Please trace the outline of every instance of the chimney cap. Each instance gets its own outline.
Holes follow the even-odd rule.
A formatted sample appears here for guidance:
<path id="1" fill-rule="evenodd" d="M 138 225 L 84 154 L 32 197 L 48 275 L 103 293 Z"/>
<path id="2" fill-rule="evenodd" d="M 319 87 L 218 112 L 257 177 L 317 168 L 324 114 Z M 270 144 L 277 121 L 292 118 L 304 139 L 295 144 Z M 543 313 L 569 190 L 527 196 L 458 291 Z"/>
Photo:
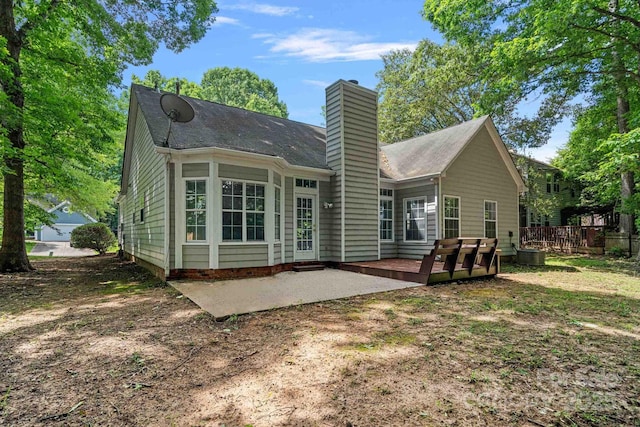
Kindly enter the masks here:
<path id="1" fill-rule="evenodd" d="M 348 80 L 348 82 L 358 85 L 359 85 L 359 84 L 358 80 L 353 79 L 349 79 L 351 80 Z"/>

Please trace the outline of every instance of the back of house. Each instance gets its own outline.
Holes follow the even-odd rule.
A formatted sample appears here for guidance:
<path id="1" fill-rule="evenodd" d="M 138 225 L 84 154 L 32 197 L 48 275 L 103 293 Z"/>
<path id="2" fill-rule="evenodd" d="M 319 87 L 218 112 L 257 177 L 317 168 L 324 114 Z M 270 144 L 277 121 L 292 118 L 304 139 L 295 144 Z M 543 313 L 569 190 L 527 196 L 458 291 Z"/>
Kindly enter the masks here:
<path id="1" fill-rule="evenodd" d="M 377 93 L 350 81 L 339 80 L 327 88 L 327 129 L 197 99 L 183 97 L 194 109 L 193 121 L 171 123 L 160 106 L 161 93 L 139 85 L 132 85 L 125 148 L 120 204 L 120 243 L 125 254 L 164 278 L 218 278 L 255 276 L 280 272 L 300 263 L 338 263 L 400 257 L 419 259 L 433 246 L 435 239 L 452 236 L 499 237 L 503 255 L 512 254 L 517 241 L 518 195 L 525 187 L 489 116 L 431 134 L 387 146 L 377 141 Z"/>

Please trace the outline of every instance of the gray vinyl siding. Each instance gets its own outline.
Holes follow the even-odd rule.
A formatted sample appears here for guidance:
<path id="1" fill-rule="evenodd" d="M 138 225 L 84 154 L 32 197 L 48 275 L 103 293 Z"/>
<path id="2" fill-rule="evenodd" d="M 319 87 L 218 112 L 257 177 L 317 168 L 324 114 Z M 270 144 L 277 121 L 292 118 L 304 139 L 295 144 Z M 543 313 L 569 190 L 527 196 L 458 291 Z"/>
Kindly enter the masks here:
<path id="1" fill-rule="evenodd" d="M 182 245 L 183 263 L 183 268 L 188 269 L 209 269 L 209 245 Z"/>
<path id="2" fill-rule="evenodd" d="M 399 258 L 420 259 L 433 248 L 433 244 L 436 239 L 437 219 L 436 194 L 434 185 L 423 185 L 404 189 L 396 189 L 394 192 L 394 217 L 395 239 L 397 246 L 397 255 Z M 404 199 L 426 197 L 427 209 L 426 222 L 427 242 L 405 242 L 404 227 L 405 216 L 404 207 Z"/>
<path id="3" fill-rule="evenodd" d="M 341 189 L 341 175 L 335 175 L 330 177 L 327 190 L 328 192 L 328 199 L 333 203 L 333 207 L 326 213 L 320 212 L 321 219 L 326 225 L 326 229 L 322 228 L 321 233 L 326 235 L 326 239 L 324 239 L 323 243 L 324 253 L 324 260 L 333 261 L 341 261 L 341 214 L 342 204 L 340 195 Z"/>
<path id="4" fill-rule="evenodd" d="M 323 203 L 331 201 L 331 186 L 330 182 L 324 181 L 320 181 L 319 184 L 319 220 L 318 220 L 320 232 L 318 236 L 320 253 L 320 260 L 325 261 L 331 261 L 333 252 L 332 239 L 334 238 L 333 225 L 333 215 L 336 208 L 326 209 L 323 208 Z"/>
<path id="5" fill-rule="evenodd" d="M 285 208 L 284 215 L 285 221 L 284 240 L 285 248 L 285 262 L 293 262 L 293 241 L 294 237 L 293 200 L 293 178 L 289 177 L 285 177 L 285 184 L 284 192 Z"/>
<path id="6" fill-rule="evenodd" d="M 236 268 L 268 266 L 268 244 L 252 244 L 250 245 L 219 245 L 219 268 Z"/>
<path id="7" fill-rule="evenodd" d="M 378 260 L 378 157 L 377 128 L 377 93 L 350 83 L 340 81 L 327 88 L 327 160 L 330 167 L 338 173 L 332 183 L 331 194 L 334 200 L 338 200 L 344 186 L 344 206 L 334 204 L 335 216 L 344 216 L 344 224 L 340 224 L 341 217 L 334 224 L 338 230 L 344 229 L 344 261 Z M 342 255 L 340 250 L 337 254 L 332 250 L 334 257 Z"/>
<path id="8" fill-rule="evenodd" d="M 171 163 L 169 167 L 169 175 L 170 173 L 169 182 L 169 225 L 170 229 L 169 236 L 169 253 L 170 269 L 175 269 L 175 253 L 176 249 L 175 234 L 175 229 L 176 225 L 175 218 L 175 164 Z"/>
<path id="9" fill-rule="evenodd" d="M 165 229 L 165 164 L 164 157 L 156 153 L 152 139 L 142 113 L 138 107 L 135 125 L 131 155 L 129 177 L 129 188 L 121 206 L 124 212 L 125 251 L 144 261 L 163 268 L 165 263 L 164 249 Z M 148 193 L 148 210 L 145 206 L 144 222 L 140 222 L 140 211 L 144 203 L 145 193 Z M 134 212 L 136 217 L 133 222 Z"/>
<path id="10" fill-rule="evenodd" d="M 273 172 L 274 185 L 281 186 L 282 184 L 282 179 L 281 175 L 276 172 Z"/>
<path id="11" fill-rule="evenodd" d="M 263 169 L 224 164 L 219 164 L 218 177 L 225 178 L 243 180 L 264 182 L 268 181 L 268 169 Z"/>
<path id="12" fill-rule="evenodd" d="M 377 93 L 346 85 L 343 90 L 344 161 L 345 197 L 345 261 L 378 260 L 379 223 L 378 206 L 378 180 L 379 176 L 378 163 L 377 122 Z"/>
<path id="13" fill-rule="evenodd" d="M 469 237 L 484 236 L 484 200 L 496 201 L 498 205 L 498 222 L 497 235 L 503 254 L 513 254 L 508 233 L 513 232 L 512 242 L 518 244 L 518 229 L 519 215 L 517 186 L 513 179 L 493 142 L 489 132 L 483 127 L 447 171 L 446 177 L 442 179 L 442 195 L 460 196 L 461 234 Z"/>
<path id="14" fill-rule="evenodd" d="M 343 166 L 342 151 L 342 125 L 341 116 L 342 92 L 340 84 L 335 84 L 326 89 L 326 123 L 327 147 L 326 154 L 328 166 L 337 173 L 330 178 L 329 197 L 333 204 L 329 229 L 331 233 L 329 243 L 324 245 L 329 246 L 325 252 L 329 260 L 337 261 L 341 261 L 341 248 L 342 244 L 341 237 L 341 217 L 342 205 L 341 201 L 342 187 L 342 172 Z"/>
<path id="15" fill-rule="evenodd" d="M 381 257 L 382 259 L 387 258 L 397 258 L 398 256 L 398 250 L 397 243 L 393 242 L 381 242 L 380 246 L 381 248 Z"/>
<path id="16" fill-rule="evenodd" d="M 188 178 L 209 177 L 209 163 L 184 163 L 182 166 L 182 178 Z"/>
<path id="17" fill-rule="evenodd" d="M 282 263 L 281 252 L 281 244 L 277 243 L 279 244 L 274 244 L 273 251 L 274 249 L 274 265 L 280 264 Z"/>

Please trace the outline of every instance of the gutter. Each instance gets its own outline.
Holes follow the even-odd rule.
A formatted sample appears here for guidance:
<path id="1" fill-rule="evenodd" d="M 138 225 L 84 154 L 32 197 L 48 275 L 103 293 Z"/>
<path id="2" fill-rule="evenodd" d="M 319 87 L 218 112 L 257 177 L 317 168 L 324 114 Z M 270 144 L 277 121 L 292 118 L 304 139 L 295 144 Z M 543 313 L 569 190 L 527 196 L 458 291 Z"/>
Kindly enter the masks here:
<path id="1" fill-rule="evenodd" d="M 156 153 L 168 155 L 184 156 L 202 154 L 220 155 L 233 158 L 251 160 L 255 161 L 257 158 L 264 161 L 275 162 L 285 169 L 296 171 L 311 173 L 315 175 L 320 175 L 328 177 L 335 176 L 336 172 L 329 169 L 323 169 L 305 166 L 293 165 L 282 157 L 241 151 L 215 147 L 206 147 L 191 149 L 186 149 L 180 150 L 167 147 L 161 147 L 155 146 Z"/>

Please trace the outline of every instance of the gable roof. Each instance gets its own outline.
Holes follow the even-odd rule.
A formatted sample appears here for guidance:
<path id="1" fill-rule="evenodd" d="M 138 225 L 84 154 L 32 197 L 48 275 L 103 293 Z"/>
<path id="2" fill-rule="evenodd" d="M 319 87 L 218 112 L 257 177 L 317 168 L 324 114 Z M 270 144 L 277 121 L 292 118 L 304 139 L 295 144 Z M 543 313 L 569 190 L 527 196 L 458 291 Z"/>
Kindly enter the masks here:
<path id="1" fill-rule="evenodd" d="M 485 116 L 465 122 L 451 127 L 407 140 L 381 146 L 382 159 L 380 169 L 386 175 L 394 179 L 404 179 L 443 174 L 474 136 L 485 124 L 489 117 Z"/>
<path id="2" fill-rule="evenodd" d="M 382 177 L 387 176 L 396 180 L 404 180 L 432 176 L 443 176 L 447 170 L 482 128 L 486 128 L 490 135 L 493 142 L 505 165 L 518 187 L 519 191 L 524 191 L 525 185 L 506 147 L 489 116 L 484 116 L 460 124 L 425 135 L 392 144 L 383 144 L 380 148 L 381 152 L 380 171 Z"/>
<path id="3" fill-rule="evenodd" d="M 160 98 L 163 93 L 141 85 L 131 84 L 130 120 L 135 116 L 137 103 L 146 122 L 155 146 L 177 150 L 208 148 L 217 148 L 282 158 L 291 165 L 319 169 L 330 170 L 326 162 L 326 130 L 320 127 L 250 111 L 213 102 L 182 96 L 194 109 L 195 115 L 191 122 L 172 124 L 167 145 L 166 140 L 170 121 L 160 107 Z M 486 127 L 507 168 L 520 189 L 524 190 L 524 183 L 508 151 L 488 115 L 435 132 L 392 144 L 380 144 L 380 177 L 395 180 L 417 179 L 423 177 L 443 175 L 480 130 Z M 121 194 L 126 194 L 125 183 L 128 157 L 125 153 Z"/>
<path id="4" fill-rule="evenodd" d="M 169 148 L 179 150 L 203 148 L 222 148 L 282 158 L 292 165 L 323 169 L 329 169 L 326 163 L 326 142 L 325 129 L 315 126 L 250 111 L 213 102 L 182 96 L 194 108 L 195 116 L 192 121 L 185 123 L 172 123 L 168 144 Z M 146 121 L 154 143 L 157 147 L 165 147 L 164 143 L 167 136 L 169 122 L 167 117 L 160 107 L 160 98 L 162 93 L 144 86 L 133 84 L 131 90 L 135 96 Z"/>

